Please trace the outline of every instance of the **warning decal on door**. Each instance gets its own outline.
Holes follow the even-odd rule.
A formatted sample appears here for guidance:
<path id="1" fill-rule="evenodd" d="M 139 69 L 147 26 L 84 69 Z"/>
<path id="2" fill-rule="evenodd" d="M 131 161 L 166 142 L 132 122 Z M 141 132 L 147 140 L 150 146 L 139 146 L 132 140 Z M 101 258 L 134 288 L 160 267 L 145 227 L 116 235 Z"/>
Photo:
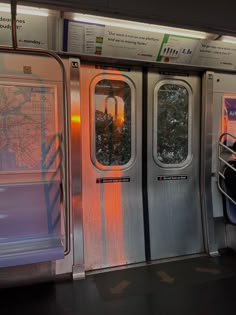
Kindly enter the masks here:
<path id="1" fill-rule="evenodd" d="M 130 182 L 130 178 L 128 177 L 113 177 L 111 178 L 97 178 L 96 181 L 97 184 L 114 183 L 121 182 Z"/>
<path id="2" fill-rule="evenodd" d="M 157 179 L 158 181 L 171 180 L 187 180 L 188 176 L 186 175 L 178 175 L 174 176 L 158 176 Z"/>

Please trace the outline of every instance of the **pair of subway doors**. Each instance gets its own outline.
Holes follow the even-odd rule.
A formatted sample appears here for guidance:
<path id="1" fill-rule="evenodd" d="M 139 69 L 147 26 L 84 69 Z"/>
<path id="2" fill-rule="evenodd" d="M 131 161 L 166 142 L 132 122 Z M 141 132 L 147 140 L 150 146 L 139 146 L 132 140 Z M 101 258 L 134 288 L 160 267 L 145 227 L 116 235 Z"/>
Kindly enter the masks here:
<path id="1" fill-rule="evenodd" d="M 82 176 L 82 198 L 85 266 L 87 270 L 127 264 L 145 261 L 145 256 L 152 260 L 204 253 L 203 227 L 200 194 L 200 140 L 201 78 L 196 75 L 163 75 L 154 71 L 148 72 L 145 78 L 147 87 L 145 100 L 143 93 L 143 75 L 141 70 L 121 71 L 117 69 L 105 70 L 94 66 L 80 65 L 80 88 Z"/>

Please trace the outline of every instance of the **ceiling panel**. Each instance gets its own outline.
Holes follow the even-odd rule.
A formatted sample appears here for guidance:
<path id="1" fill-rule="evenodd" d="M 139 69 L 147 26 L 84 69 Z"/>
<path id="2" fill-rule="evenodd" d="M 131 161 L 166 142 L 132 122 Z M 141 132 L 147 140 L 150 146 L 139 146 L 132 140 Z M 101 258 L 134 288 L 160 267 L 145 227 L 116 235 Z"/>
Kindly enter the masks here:
<path id="1" fill-rule="evenodd" d="M 72 10 L 83 13 L 95 14 L 119 18 L 122 18 L 151 23 L 195 29 L 232 35 L 236 34 L 236 21 L 235 17 L 236 1 L 226 0 L 224 3 L 211 0 L 200 0 L 196 1 L 182 0 L 177 1 L 175 0 L 164 1 L 156 0 L 148 0 L 144 1 L 138 0 L 82 0 L 67 1 L 63 0 L 40 0 L 40 6 L 52 6 L 57 9 Z M 37 0 L 24 0 L 25 4 L 33 3 L 35 5 L 39 3 Z"/>

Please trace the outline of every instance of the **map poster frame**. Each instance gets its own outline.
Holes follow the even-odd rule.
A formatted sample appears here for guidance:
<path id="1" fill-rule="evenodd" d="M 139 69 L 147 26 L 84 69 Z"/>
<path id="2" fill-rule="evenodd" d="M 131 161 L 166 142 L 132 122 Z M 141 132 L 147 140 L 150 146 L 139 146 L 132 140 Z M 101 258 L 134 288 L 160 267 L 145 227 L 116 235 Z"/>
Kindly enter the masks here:
<path id="1" fill-rule="evenodd" d="M 58 155 L 52 163 L 46 160 L 47 154 L 53 156 L 53 150 L 50 146 L 50 136 L 53 140 L 55 135 L 59 135 L 59 126 L 58 92 L 57 84 L 42 84 L 23 82 L 17 82 L 0 79 L 0 174 L 4 175 L 23 174 L 42 174 L 45 179 L 45 173 L 52 174 L 56 171 L 59 160 Z M 59 143 L 59 136 L 56 136 L 52 146 L 57 150 Z M 51 166 L 47 169 L 47 165 Z"/>

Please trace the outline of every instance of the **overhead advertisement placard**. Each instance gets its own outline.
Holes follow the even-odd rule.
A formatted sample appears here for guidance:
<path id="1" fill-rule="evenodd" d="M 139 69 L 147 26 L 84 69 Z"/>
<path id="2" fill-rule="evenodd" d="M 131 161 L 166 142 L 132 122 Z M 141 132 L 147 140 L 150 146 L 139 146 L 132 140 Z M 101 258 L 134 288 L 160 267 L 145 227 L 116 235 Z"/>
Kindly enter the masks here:
<path id="1" fill-rule="evenodd" d="M 191 64 L 195 65 L 204 66 L 222 69 L 236 69 L 236 46 L 232 44 L 217 41 L 201 40 L 195 49 Z"/>
<path id="2" fill-rule="evenodd" d="M 202 40 L 177 35 L 163 34 L 155 32 L 125 28 L 121 27 L 100 25 L 74 21 L 70 20 L 64 20 L 64 51 L 78 53 L 93 54 L 124 59 L 133 59 L 147 61 L 152 61 L 162 63 L 197 66 L 209 68 L 232 70 L 236 70 L 236 45 L 230 43 L 226 43 L 218 41 Z"/>
<path id="3" fill-rule="evenodd" d="M 64 42 L 63 46 L 64 51 L 76 53 L 94 54 L 98 55 L 145 60 L 155 61 L 163 38 L 163 34 L 159 34 L 146 31 L 136 31 L 136 30 L 118 27 L 101 25 L 79 22 L 78 21 L 64 20 Z"/>
<path id="4" fill-rule="evenodd" d="M 43 16 L 36 16 L 24 14 L 17 14 L 17 38 L 19 47 L 30 47 L 48 49 L 48 36 L 47 17 Z M 4 12 L 0 13 L 0 45 L 5 46 L 12 46 L 11 27 L 11 17 L 10 13 Z"/>
<path id="5" fill-rule="evenodd" d="M 159 62 L 178 64 L 191 64 L 192 57 L 195 50 L 198 45 L 199 41 L 198 39 L 195 39 L 178 36 L 166 34 L 163 39 L 162 43 L 161 48 L 158 55 L 157 60 Z"/>
<path id="6" fill-rule="evenodd" d="M 64 20 L 64 34 L 64 40 L 63 49 L 70 52 L 77 53 L 94 54 L 101 55 L 102 50 L 104 30 L 105 26 L 104 25 L 100 25 L 78 22 L 76 21 Z"/>
<path id="7" fill-rule="evenodd" d="M 126 58 L 139 59 L 144 60 L 155 61 L 163 39 L 163 34 L 139 30 L 136 30 L 118 27 L 106 26 L 105 28 L 104 35 L 102 51 L 102 55 L 115 57 Z"/>

